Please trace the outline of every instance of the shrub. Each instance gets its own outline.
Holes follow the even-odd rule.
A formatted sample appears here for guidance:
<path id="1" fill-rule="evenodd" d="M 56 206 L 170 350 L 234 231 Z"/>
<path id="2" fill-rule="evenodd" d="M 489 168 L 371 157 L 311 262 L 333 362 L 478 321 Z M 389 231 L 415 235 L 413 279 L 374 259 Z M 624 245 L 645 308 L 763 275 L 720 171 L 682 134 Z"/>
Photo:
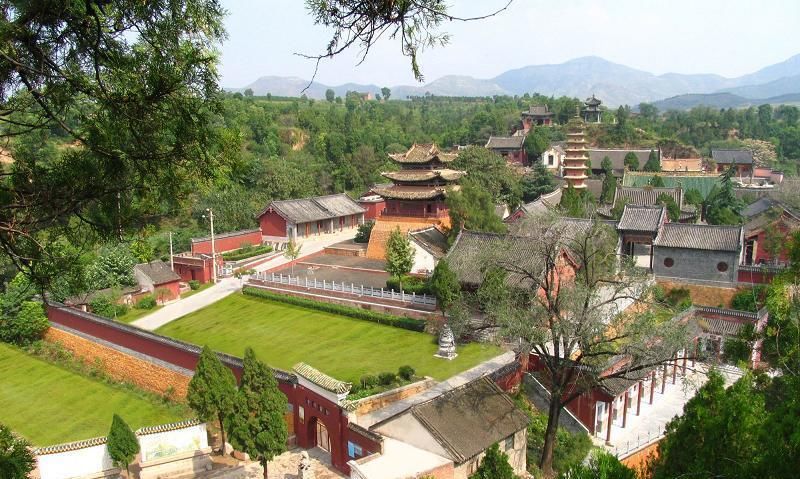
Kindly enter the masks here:
<path id="1" fill-rule="evenodd" d="M 285 303 L 354 318 L 400 328 L 413 331 L 422 332 L 425 328 L 425 322 L 421 320 L 375 312 L 358 308 L 329 303 L 320 302 L 298 297 L 278 294 L 265 290 L 253 287 L 244 287 L 242 291 L 245 294 L 273 301 Z"/>
<path id="2" fill-rule="evenodd" d="M 743 311 L 757 312 L 763 302 L 766 290 L 767 289 L 760 285 L 750 289 L 745 289 L 737 292 L 732 299 L 731 304 L 732 309 Z"/>
<path id="3" fill-rule="evenodd" d="M 152 294 L 142 297 L 135 305 L 135 309 L 142 309 L 146 310 L 153 309 L 156 305 L 156 298 Z"/>
<path id="4" fill-rule="evenodd" d="M 394 383 L 397 379 L 396 373 L 391 372 L 383 372 L 378 375 L 378 380 L 381 385 L 390 385 Z"/>
<path id="5" fill-rule="evenodd" d="M 237 261 L 272 252 L 273 250 L 272 246 L 268 245 L 261 245 L 259 246 L 246 246 L 242 248 L 222 254 L 223 261 Z"/>
<path id="6" fill-rule="evenodd" d="M 96 314 L 108 318 L 115 318 L 116 306 L 111 296 L 107 295 L 101 295 L 91 300 L 89 304 L 90 311 Z"/>
<path id="7" fill-rule="evenodd" d="M 675 288 L 666 292 L 664 299 L 669 305 L 683 311 L 692 305 L 691 294 L 690 290 L 687 288 Z"/>
<path id="8" fill-rule="evenodd" d="M 369 374 L 361 376 L 360 381 L 362 388 L 370 388 L 376 386 L 379 382 L 376 376 Z"/>
<path id="9" fill-rule="evenodd" d="M 200 287 L 200 282 L 197 280 L 189 280 L 188 283 L 189 288 L 194 291 L 199 289 Z"/>
<path id="10" fill-rule="evenodd" d="M 42 338 L 49 325 L 48 321 L 43 308 L 40 303 L 33 301 L 23 301 L 19 310 L 14 316 L 8 316 L 4 315 L 0 316 L 0 340 L 20 345 L 28 345 Z"/>
<path id="11" fill-rule="evenodd" d="M 398 369 L 398 376 L 403 379 L 403 380 L 408 381 L 412 379 L 415 373 L 415 369 L 410 366 L 406 365 L 402 366 Z"/>
<path id="12" fill-rule="evenodd" d="M 354 238 L 354 243 L 368 243 L 369 241 L 374 224 L 374 221 L 370 220 L 358 226 L 357 232 Z"/>
<path id="13" fill-rule="evenodd" d="M 415 293 L 418 294 L 430 294 L 430 291 L 427 282 L 423 279 L 416 276 L 404 275 L 402 278 L 402 290 L 407 294 Z M 386 285 L 387 289 L 391 289 L 398 292 L 401 291 L 400 282 L 397 277 L 391 277 L 387 280 Z"/>

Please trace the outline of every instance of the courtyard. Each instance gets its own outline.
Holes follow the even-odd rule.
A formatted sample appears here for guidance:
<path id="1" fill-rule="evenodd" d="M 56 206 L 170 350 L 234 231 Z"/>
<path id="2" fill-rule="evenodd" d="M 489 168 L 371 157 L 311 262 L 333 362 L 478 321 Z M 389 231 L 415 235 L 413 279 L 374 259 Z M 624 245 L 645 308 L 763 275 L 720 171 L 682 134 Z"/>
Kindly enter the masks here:
<path id="1" fill-rule="evenodd" d="M 0 343 L 0 375 L 3 379 L 0 389 L 0 422 L 38 446 L 45 446 L 103 436 L 108 433 L 114 412 L 119 414 L 134 430 L 144 426 L 164 424 L 192 417 L 192 413 L 181 406 L 158 403 L 140 393 L 104 383 L 34 357 L 14 347 Z"/>
<path id="2" fill-rule="evenodd" d="M 254 348 L 258 357 L 274 367 L 289 371 L 297 362 L 305 362 L 340 380 L 357 382 L 362 375 L 397 371 L 400 366 L 411 365 L 418 375 L 443 380 L 502 353 L 501 349 L 495 345 L 473 343 L 458 346 L 458 357 L 451 361 L 434 358 L 438 346 L 434 337 L 428 334 L 406 330 L 236 293 L 198 311 L 189 314 L 158 329 L 158 333 L 200 345 L 208 345 L 214 349 L 242 357 L 246 346 Z"/>
<path id="3" fill-rule="evenodd" d="M 345 256 L 326 254 L 299 260 L 293 267 L 288 266 L 275 270 L 275 274 L 291 275 L 299 278 L 302 283 L 306 278 L 310 282 L 316 281 L 320 282 L 324 281 L 328 282 L 345 283 L 348 287 L 352 284 L 357 288 L 363 287 L 381 288 L 385 287 L 390 275 L 384 271 L 385 267 L 385 261 L 352 256 Z"/>

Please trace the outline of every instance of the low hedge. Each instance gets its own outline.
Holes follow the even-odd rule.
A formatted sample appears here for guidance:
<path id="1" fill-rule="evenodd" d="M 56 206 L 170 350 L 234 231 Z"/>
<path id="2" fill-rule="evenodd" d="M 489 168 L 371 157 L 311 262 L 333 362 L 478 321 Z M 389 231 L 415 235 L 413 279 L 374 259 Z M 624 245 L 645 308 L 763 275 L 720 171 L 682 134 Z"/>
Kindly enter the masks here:
<path id="1" fill-rule="evenodd" d="M 402 291 L 407 294 L 417 293 L 418 294 L 430 294 L 427 281 L 426 280 L 416 276 L 405 275 L 402 279 Z M 401 283 L 395 275 L 386 280 L 386 288 L 399 292 L 401 291 Z"/>
<path id="2" fill-rule="evenodd" d="M 311 300 L 294 296 L 279 294 L 263 289 L 251 287 L 244 287 L 242 292 L 252 296 L 285 303 L 349 317 L 418 332 L 424 331 L 425 327 L 424 321 L 411 318 L 375 312 L 358 308 Z"/>
<path id="3" fill-rule="evenodd" d="M 221 254 L 224 261 L 237 261 L 272 252 L 273 250 L 272 246 L 268 245 L 261 245 L 263 246 L 251 247 L 247 247 Z"/>

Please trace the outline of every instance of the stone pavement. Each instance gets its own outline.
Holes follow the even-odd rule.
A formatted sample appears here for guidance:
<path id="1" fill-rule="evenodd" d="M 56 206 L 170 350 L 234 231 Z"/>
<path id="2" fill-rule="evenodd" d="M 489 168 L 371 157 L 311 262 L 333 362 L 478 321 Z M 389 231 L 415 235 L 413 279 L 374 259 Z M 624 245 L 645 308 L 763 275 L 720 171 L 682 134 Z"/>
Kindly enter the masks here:
<path id="1" fill-rule="evenodd" d="M 147 330 L 154 330 L 192 312 L 199 310 L 235 292 L 240 290 L 245 279 L 239 279 L 233 277 L 220 279 L 217 284 L 185 299 L 179 300 L 167 305 L 160 309 L 135 321 L 130 324 Z M 298 242 L 301 246 L 301 255 L 306 256 L 323 250 L 327 246 L 355 236 L 355 231 L 351 230 L 304 240 Z M 288 263 L 289 259 L 282 255 L 278 255 L 265 263 L 254 268 L 259 272 Z"/>
<path id="2" fill-rule="evenodd" d="M 263 468 L 257 462 L 238 462 L 230 461 L 230 457 L 222 458 L 214 457 L 215 465 L 213 471 L 196 473 L 192 476 L 196 479 L 263 479 Z M 268 465 L 268 479 L 299 479 L 298 470 L 302 449 L 295 448 L 276 457 Z M 338 479 L 347 477 L 334 470 L 330 464 L 329 455 L 320 449 L 315 448 L 308 451 L 313 467 L 316 479 Z"/>

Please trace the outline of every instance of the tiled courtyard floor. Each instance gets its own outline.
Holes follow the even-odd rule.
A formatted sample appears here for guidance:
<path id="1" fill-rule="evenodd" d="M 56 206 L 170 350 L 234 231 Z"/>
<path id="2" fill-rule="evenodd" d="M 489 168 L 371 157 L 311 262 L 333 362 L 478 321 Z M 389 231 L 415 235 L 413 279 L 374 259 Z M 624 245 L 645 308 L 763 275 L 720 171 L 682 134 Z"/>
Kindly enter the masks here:
<path id="1" fill-rule="evenodd" d="M 205 479 L 263 479 L 263 470 L 261 466 L 254 462 L 243 463 L 236 461 L 229 457 L 221 458 L 215 457 L 215 466 L 214 471 L 194 477 L 201 477 Z M 298 466 L 300 462 L 302 449 L 296 448 L 281 454 L 268 464 L 268 479 L 299 479 L 298 472 Z M 346 477 L 331 467 L 329 455 L 320 449 L 315 448 L 308 451 L 313 467 L 316 479 L 338 479 Z"/>

